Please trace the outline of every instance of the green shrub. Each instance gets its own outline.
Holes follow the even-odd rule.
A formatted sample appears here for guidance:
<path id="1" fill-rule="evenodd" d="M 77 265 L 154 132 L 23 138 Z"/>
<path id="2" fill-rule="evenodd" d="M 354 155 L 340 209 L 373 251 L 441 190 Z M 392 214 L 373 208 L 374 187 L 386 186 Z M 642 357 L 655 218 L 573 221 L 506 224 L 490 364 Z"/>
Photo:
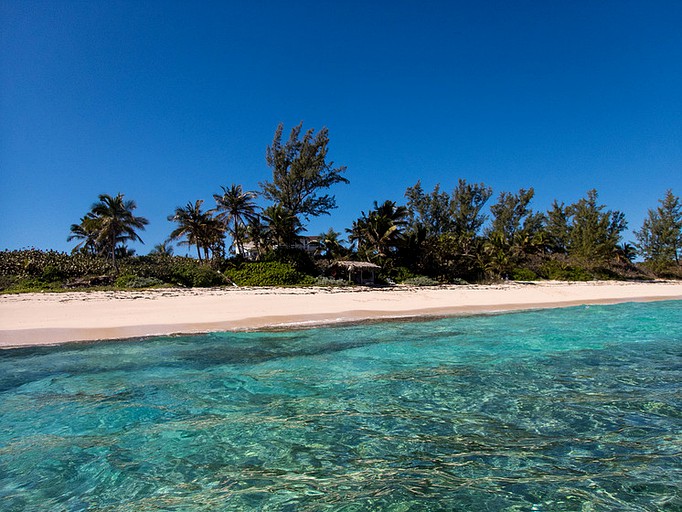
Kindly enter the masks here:
<path id="1" fill-rule="evenodd" d="M 15 285 L 18 280 L 19 279 L 15 276 L 10 276 L 0 275 L 0 291 L 6 291 L 10 289 Z"/>
<path id="2" fill-rule="evenodd" d="M 193 260 L 187 259 L 183 261 L 175 261 L 171 268 L 171 273 L 170 282 L 187 287 L 205 287 L 218 286 L 228 284 L 225 276 L 207 266 L 201 265 Z"/>
<path id="3" fill-rule="evenodd" d="M 8 293 L 31 292 L 58 291 L 63 289 L 62 283 L 56 282 L 47 283 L 41 279 L 33 277 L 23 278 L 11 278 L 11 280 L 6 280 L 6 276 L 3 280 L 1 291 Z"/>
<path id="4" fill-rule="evenodd" d="M 435 280 L 426 276 L 416 276 L 412 277 L 406 279 L 402 281 L 402 284 L 413 286 L 434 286 L 440 284 Z"/>
<path id="5" fill-rule="evenodd" d="M 605 280 L 616 280 L 622 277 L 621 275 L 612 269 L 603 267 L 593 269 L 591 273 L 594 279 Z"/>
<path id="6" fill-rule="evenodd" d="M 538 278 L 537 274 L 531 270 L 526 268 L 517 268 L 512 270 L 511 275 L 512 280 L 517 281 L 530 281 L 537 280 Z"/>
<path id="7" fill-rule="evenodd" d="M 461 278 L 453 278 L 448 281 L 449 284 L 460 285 L 466 285 L 470 284 L 469 282 Z"/>
<path id="8" fill-rule="evenodd" d="M 263 257 L 263 262 L 275 262 L 287 264 L 297 271 L 304 274 L 314 275 L 318 273 L 317 265 L 309 253 L 300 249 L 294 249 L 282 248 L 280 247 L 270 252 Z"/>
<path id="9" fill-rule="evenodd" d="M 594 276 L 587 269 L 580 267 L 574 267 L 565 262 L 551 259 L 545 262 L 540 268 L 538 273 L 544 278 L 552 280 L 567 281 L 586 281 L 593 280 Z"/>
<path id="10" fill-rule="evenodd" d="M 125 275 L 118 278 L 115 282 L 115 286 L 119 288 L 147 288 L 157 286 L 164 284 L 162 280 L 152 277 L 142 277 L 135 275 Z"/>
<path id="11" fill-rule="evenodd" d="M 227 284 L 227 281 L 224 275 L 209 267 L 199 266 L 193 274 L 193 287 L 206 287 L 219 286 Z"/>
<path id="12" fill-rule="evenodd" d="M 113 273 L 114 269 L 110 261 L 102 257 L 84 254 L 68 254 L 56 251 L 43 251 L 35 249 L 11 250 L 0 251 L 0 274 L 5 276 L 34 277 L 51 279 L 56 278 L 62 279 L 80 277 L 87 275 L 101 275 Z"/>
<path id="13" fill-rule="evenodd" d="M 335 279 L 331 277 L 321 276 L 314 279 L 313 285 L 321 287 L 339 287 L 350 286 L 352 283 L 344 279 Z"/>
<path id="14" fill-rule="evenodd" d="M 110 261 L 102 257 L 85 254 L 68 254 L 55 251 L 42 251 L 34 249 L 26 249 L 17 251 L 0 251 L 0 276 L 12 278 L 12 284 L 0 284 L 0 289 L 6 290 L 21 287 L 29 289 L 46 289 L 64 281 L 84 282 L 83 286 L 88 286 L 94 276 L 109 278 L 117 274 Z M 223 275 L 191 258 L 149 255 L 145 256 L 123 258 L 119 260 L 119 277 L 115 286 L 129 288 L 155 286 L 163 283 L 167 283 L 190 287 L 205 287 L 227 284 Z M 108 279 L 99 279 L 104 283 Z M 23 281 L 30 278 L 34 280 Z"/>
<path id="15" fill-rule="evenodd" d="M 314 284 L 314 278 L 298 271 L 290 264 L 273 261 L 265 262 L 244 263 L 237 268 L 230 269 L 226 270 L 226 276 L 236 284 L 240 286 L 281 286 L 303 284 Z"/>
<path id="16" fill-rule="evenodd" d="M 646 272 L 651 273 L 656 277 L 666 279 L 682 279 L 682 264 L 678 264 L 674 262 L 664 262 L 648 261 L 639 264 L 640 268 Z"/>
<path id="17" fill-rule="evenodd" d="M 396 282 L 401 283 L 408 279 L 410 279 L 419 276 L 413 272 L 409 268 L 402 266 L 398 266 L 400 267 L 395 267 L 386 271 L 384 278 L 386 279 L 390 279 Z M 384 271 L 382 268 L 381 275 Z"/>
<path id="18" fill-rule="evenodd" d="M 42 272 L 41 279 L 46 283 L 63 281 L 66 276 L 62 270 L 53 265 L 49 264 L 44 267 Z"/>
<path id="19" fill-rule="evenodd" d="M 158 280 L 162 282 L 185 287 L 205 287 L 218 286 L 226 284 L 226 280 L 222 274 L 192 258 L 175 256 L 148 255 L 126 259 L 121 262 L 120 269 L 123 274 Z"/>
<path id="20" fill-rule="evenodd" d="M 176 265 L 186 262 L 190 265 L 198 265 L 197 261 L 187 258 L 151 255 L 127 258 L 120 261 L 119 266 L 121 274 L 126 274 L 135 275 L 140 277 L 155 278 L 167 283 L 173 283 L 173 269 Z"/>

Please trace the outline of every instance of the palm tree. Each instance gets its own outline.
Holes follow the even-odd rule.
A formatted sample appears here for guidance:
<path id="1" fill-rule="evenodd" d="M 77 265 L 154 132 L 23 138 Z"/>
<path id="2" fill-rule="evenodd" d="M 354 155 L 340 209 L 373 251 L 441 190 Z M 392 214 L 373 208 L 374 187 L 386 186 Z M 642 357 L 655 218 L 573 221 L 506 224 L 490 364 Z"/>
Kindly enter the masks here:
<path id="1" fill-rule="evenodd" d="M 384 259 L 389 256 L 392 248 L 396 247 L 402 236 L 401 228 L 407 224 L 408 210 L 403 206 L 398 206 L 392 201 L 386 201 L 380 205 L 375 201 L 373 210 L 368 214 L 362 213 L 362 217 L 354 222 L 352 228 L 348 230 L 350 234 L 349 239 L 358 244 L 358 252 L 363 253 L 368 260 Z"/>
<path id="2" fill-rule="evenodd" d="M 70 228 L 71 234 L 66 241 L 81 240 L 74 248 L 72 253 L 81 252 L 94 255 L 99 253 L 100 251 L 97 245 L 97 219 L 90 213 L 82 217 L 80 224 L 72 224 Z"/>
<path id="3" fill-rule="evenodd" d="M 298 217 L 279 204 L 270 206 L 263 211 L 262 217 L 267 223 L 267 228 L 270 236 L 273 241 L 280 246 L 290 248 L 296 243 L 303 228 Z"/>
<path id="4" fill-rule="evenodd" d="M 483 244 L 483 250 L 480 256 L 479 261 L 484 269 L 495 277 L 503 277 L 511 268 L 516 260 L 519 246 L 509 241 L 503 232 L 499 231 L 489 233 L 487 240 Z M 514 238 L 519 234 L 514 234 Z"/>
<path id="5" fill-rule="evenodd" d="M 223 231 L 221 223 L 212 216 L 210 212 L 202 212 L 201 207 L 204 200 L 198 200 L 193 203 L 189 201 L 185 207 L 176 207 L 174 214 L 168 217 L 169 221 L 177 223 L 178 227 L 172 231 L 169 237 L 170 241 L 185 238 L 178 243 L 185 245 L 196 245 L 199 262 L 203 261 L 201 251 L 203 248 L 205 260 L 209 260 L 209 252 L 221 238 Z"/>
<path id="6" fill-rule="evenodd" d="M 131 248 L 130 249 L 127 245 L 123 244 L 124 245 L 118 245 L 115 249 L 116 257 L 119 258 L 124 258 L 133 257 L 135 254 L 135 249 Z"/>
<path id="7" fill-rule="evenodd" d="M 632 245 L 628 243 L 617 244 L 613 252 L 613 255 L 616 262 L 620 264 L 632 264 L 633 261 L 637 254 L 636 248 Z"/>
<path id="8" fill-rule="evenodd" d="M 117 245 L 123 244 L 127 241 L 137 241 L 144 243 L 135 230 L 142 229 L 150 222 L 145 218 L 136 216 L 132 213 L 137 207 L 133 200 L 124 200 L 124 195 L 120 193 L 113 197 L 107 194 L 99 194 L 99 201 L 91 206 L 91 210 L 82 221 L 83 232 L 72 227 L 73 237 L 80 237 L 90 230 L 94 235 L 94 241 L 98 251 L 111 257 L 113 265 L 117 269 L 116 254 Z"/>
<path id="9" fill-rule="evenodd" d="M 267 225 L 263 223 L 262 218 L 258 215 L 254 220 L 250 222 L 246 228 L 245 240 L 252 243 L 259 258 L 271 248 L 273 243 L 270 232 Z"/>
<path id="10" fill-rule="evenodd" d="M 340 256 L 344 249 L 341 244 L 343 241 L 340 237 L 341 233 L 337 232 L 332 227 L 325 233 L 321 233 L 319 236 L 320 250 L 324 251 L 326 258 L 334 258 Z"/>
<path id="11" fill-rule="evenodd" d="M 153 249 L 149 254 L 159 256 L 173 256 L 174 250 L 172 245 L 169 240 L 167 240 L 159 244 L 156 244 Z"/>
<path id="12" fill-rule="evenodd" d="M 253 200 L 256 196 L 256 192 L 244 191 L 241 185 L 232 184 L 230 187 L 221 187 L 223 192 L 222 195 L 216 194 L 213 196 L 216 202 L 217 218 L 222 221 L 233 239 L 233 251 L 241 255 L 244 253 L 243 240 L 245 226 L 255 220 L 257 216 L 256 211 L 257 207 Z"/>

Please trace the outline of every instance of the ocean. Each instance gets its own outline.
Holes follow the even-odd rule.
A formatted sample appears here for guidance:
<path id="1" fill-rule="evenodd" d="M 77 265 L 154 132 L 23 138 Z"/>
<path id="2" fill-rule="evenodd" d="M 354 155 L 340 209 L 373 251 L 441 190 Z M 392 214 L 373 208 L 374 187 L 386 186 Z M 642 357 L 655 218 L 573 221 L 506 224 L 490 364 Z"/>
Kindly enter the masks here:
<path id="1" fill-rule="evenodd" d="M 6 350 L 0 352 L 0 509 L 5 511 L 146 510 L 387 511 L 526 511 L 682 511 L 682 300 L 581 307 L 268 332 L 232 332 Z"/>

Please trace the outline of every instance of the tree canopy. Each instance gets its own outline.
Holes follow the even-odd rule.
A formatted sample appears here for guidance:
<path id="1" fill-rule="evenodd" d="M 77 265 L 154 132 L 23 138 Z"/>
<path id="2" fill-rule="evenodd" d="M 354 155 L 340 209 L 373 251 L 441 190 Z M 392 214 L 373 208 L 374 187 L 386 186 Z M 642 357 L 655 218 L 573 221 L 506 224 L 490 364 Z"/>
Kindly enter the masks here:
<path id="1" fill-rule="evenodd" d="M 421 181 L 417 181 L 415 185 L 406 189 L 405 196 L 407 199 L 407 205 L 410 229 L 415 233 L 423 231 L 425 237 L 436 236 L 453 231 L 454 227 L 454 223 L 451 216 L 451 197 L 440 189 L 440 184 L 436 185 L 430 194 L 426 194 L 422 188 Z"/>
<path id="2" fill-rule="evenodd" d="M 281 257 L 310 261 L 317 256 L 319 273 L 324 271 L 326 260 L 337 258 L 363 259 L 382 264 L 388 280 L 397 277 L 390 272 L 423 276 L 443 282 L 490 279 L 577 279 L 654 276 L 682 276 L 682 202 L 669 189 L 656 209 L 650 209 L 641 229 L 635 232 L 637 253 L 650 265 L 634 263 L 635 247 L 621 240 L 627 225 L 624 214 L 600 204 L 595 188 L 573 203 L 554 201 L 548 211 L 534 211 L 531 204 L 536 192 L 531 188 L 500 192 L 495 203 L 487 207 L 493 189 L 483 183 L 471 183 L 459 177 L 450 192 L 439 183 L 428 193 L 420 180 L 406 189 L 404 206 L 392 200 L 374 201 L 373 208 L 359 216 L 347 230 L 347 244 L 332 227 L 313 242 L 302 239 L 306 221 L 336 209 L 336 198 L 328 190 L 337 183 L 347 183 L 346 168 L 328 160 L 328 129 L 302 131 L 302 123 L 294 127 L 285 140 L 283 124 L 279 125 L 266 152 L 266 161 L 272 172 L 272 181 L 260 182 L 260 192 L 246 191 L 239 183 L 221 187 L 221 193 L 213 195 L 217 207 L 203 210 L 203 200 L 191 201 L 175 210 L 167 219 L 175 223 L 168 242 L 156 247 L 153 254 L 171 257 L 171 241 L 196 246 L 198 260 L 209 262 L 215 267 L 247 264 L 248 259 L 275 260 Z M 138 233 L 149 221 L 134 214 L 136 202 L 104 194 L 76 224 L 71 224 L 69 240 L 78 241 L 74 251 L 83 256 L 106 256 L 116 265 L 116 258 L 131 257 L 134 251 L 125 245 L 127 241 L 141 241 Z M 232 236 L 232 253 L 244 257 L 230 262 L 225 256 L 225 234 Z M 270 204 L 258 205 L 258 198 Z"/>
<path id="3" fill-rule="evenodd" d="M 542 227 L 544 223 L 544 215 L 533 212 L 529 205 L 534 195 L 534 188 L 527 189 L 520 189 L 518 193 L 502 192 L 499 197 L 497 203 L 491 206 L 490 210 L 493 216 L 493 221 L 487 234 L 498 234 L 508 245 L 523 243 L 524 239 L 532 238 Z"/>
<path id="4" fill-rule="evenodd" d="M 654 210 L 650 208 L 642 226 L 635 234 L 637 241 L 636 247 L 640 255 L 648 262 L 659 264 L 679 263 L 682 255 L 682 205 L 679 198 L 668 189 L 663 199 L 659 200 L 660 205 Z"/>
<path id="5" fill-rule="evenodd" d="M 402 236 L 402 228 L 406 225 L 407 207 L 399 206 L 394 202 L 388 200 L 380 205 L 375 201 L 373 209 L 368 213 L 362 212 L 362 216 L 354 222 L 349 232 L 349 238 L 352 242 L 356 242 L 358 247 L 358 253 L 369 261 L 384 261 L 397 246 Z"/>
<path id="6" fill-rule="evenodd" d="M 144 243 L 136 231 L 143 230 L 149 221 L 143 217 L 137 216 L 133 213 L 137 206 L 134 200 L 125 200 L 123 194 L 119 193 L 115 196 L 104 194 L 99 195 L 99 200 L 92 205 L 91 209 L 81 220 L 81 224 L 73 224 L 70 229 L 72 234 L 67 240 L 79 239 L 83 241 L 76 248 L 83 248 L 88 252 L 93 252 L 110 257 L 115 267 L 116 263 L 117 250 L 124 246 L 126 241 L 137 241 Z"/>
<path id="7" fill-rule="evenodd" d="M 612 255 L 621 238 L 621 233 L 628 227 L 623 212 L 609 210 L 605 210 L 605 205 L 597 205 L 598 195 L 596 189 L 588 190 L 586 197 L 579 200 L 568 208 L 567 212 L 571 218 L 569 233 L 569 254 L 574 257 L 590 261 L 604 261 Z"/>
<path id="8" fill-rule="evenodd" d="M 204 259 L 209 260 L 211 249 L 215 252 L 218 246 L 222 245 L 224 229 L 223 224 L 213 216 L 210 212 L 202 210 L 203 200 L 198 200 L 193 203 L 189 202 L 183 207 L 176 207 L 174 214 L 169 216 L 168 220 L 176 223 L 177 227 L 173 230 L 169 236 L 170 240 L 179 240 L 180 244 L 196 246 L 198 259 L 202 262 L 202 249 L 204 254 Z"/>
<path id="9" fill-rule="evenodd" d="M 221 186 L 222 194 L 214 194 L 213 196 L 216 203 L 216 218 L 224 224 L 225 229 L 229 232 L 233 239 L 233 252 L 242 255 L 244 254 L 244 238 L 246 234 L 246 226 L 256 220 L 257 216 L 257 207 L 254 200 L 257 195 L 255 192 L 248 191 L 244 191 L 241 185 L 232 184 L 230 187 Z"/>
<path id="10" fill-rule="evenodd" d="M 336 207 L 335 197 L 324 192 L 334 184 L 350 182 L 343 175 L 346 170 L 345 166 L 334 167 L 334 163 L 327 160 L 329 138 L 327 128 L 322 128 L 316 135 L 311 128 L 301 137 L 302 123 L 291 130 L 288 140 L 283 142 L 283 123 L 277 127 L 272 144 L 266 150 L 266 161 L 272 172 L 272 181 L 261 182 L 262 193 L 264 197 L 297 217 L 302 216 L 307 220 L 311 217 L 327 214 Z"/>

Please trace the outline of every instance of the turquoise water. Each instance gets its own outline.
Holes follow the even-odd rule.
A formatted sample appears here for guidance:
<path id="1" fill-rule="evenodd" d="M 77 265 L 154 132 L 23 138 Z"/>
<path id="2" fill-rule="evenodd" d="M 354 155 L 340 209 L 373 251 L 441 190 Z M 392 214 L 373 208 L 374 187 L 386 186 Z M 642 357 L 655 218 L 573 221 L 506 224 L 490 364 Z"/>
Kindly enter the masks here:
<path id="1" fill-rule="evenodd" d="M 383 323 L 282 332 L 230 333 L 0 351 L 0 510 L 85 510 L 120 511 L 182 510 L 381 511 L 453 510 L 472 511 L 517 510 L 521 511 L 682 510 L 682 300 L 656 303 L 597 306 L 424 321 Z"/>

